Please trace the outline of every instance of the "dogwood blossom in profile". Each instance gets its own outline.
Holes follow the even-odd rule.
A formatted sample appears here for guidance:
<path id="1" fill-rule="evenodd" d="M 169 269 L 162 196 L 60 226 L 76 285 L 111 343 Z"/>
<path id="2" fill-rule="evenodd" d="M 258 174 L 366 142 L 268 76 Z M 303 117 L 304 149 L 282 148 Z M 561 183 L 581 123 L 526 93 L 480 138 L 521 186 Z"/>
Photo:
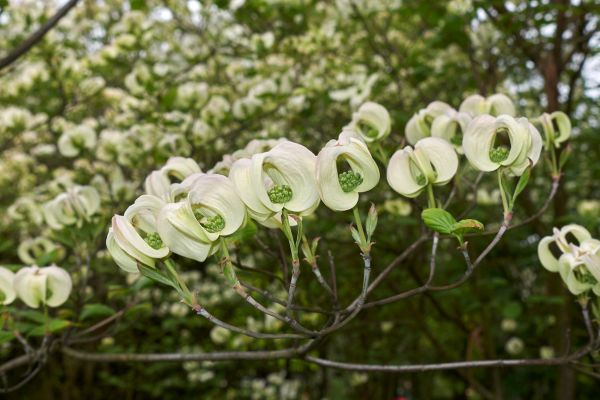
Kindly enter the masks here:
<path id="1" fill-rule="evenodd" d="M 44 237 L 36 237 L 38 238 L 26 239 L 21 241 L 17 249 L 17 253 L 21 261 L 25 264 L 35 264 L 37 259 L 59 249 L 54 242 Z"/>
<path id="2" fill-rule="evenodd" d="M 395 152 L 390 159 L 387 169 L 387 180 L 393 190 L 404 196 L 412 198 L 417 196 L 429 185 L 443 185 L 449 182 L 454 176 L 458 168 L 458 156 L 450 143 L 440 138 L 429 137 L 419 140 L 414 147 L 408 146 Z"/>
<path id="3" fill-rule="evenodd" d="M 162 198 L 167 201 L 172 200 L 171 190 L 172 178 L 179 181 L 182 181 L 192 174 L 201 173 L 201 170 L 196 161 L 190 158 L 180 157 L 171 157 L 163 167 L 150 173 L 144 183 L 144 188 L 147 194 Z"/>
<path id="4" fill-rule="evenodd" d="M 142 195 L 125 211 L 124 215 L 113 215 L 112 224 L 107 236 L 106 245 L 109 252 L 119 267 L 128 272 L 138 272 L 138 263 L 151 267 L 155 266 L 156 260 L 166 258 L 170 252 L 169 248 L 164 244 L 157 231 L 156 220 L 158 214 L 165 204 L 163 200 L 155 196 L 149 195 Z"/>
<path id="5" fill-rule="evenodd" d="M 548 149 L 552 146 L 558 148 L 564 142 L 570 138 L 572 129 L 570 118 L 565 113 L 558 111 L 550 113 L 543 113 L 538 119 L 538 121 L 542 127 L 545 147 Z"/>
<path id="6" fill-rule="evenodd" d="M 506 167 L 513 175 L 520 176 L 530 164 L 535 165 L 539 159 L 542 147 L 542 138 L 536 128 L 525 118 L 516 119 L 507 115 L 496 117 L 489 115 L 482 115 L 475 118 L 468 126 L 463 139 L 463 148 L 465 155 L 471 164 L 480 171 L 494 171 L 501 167 Z"/>
<path id="7" fill-rule="evenodd" d="M 441 115 L 440 115 L 434 119 L 431 128 L 431 136 L 441 138 L 451 143 L 459 154 L 463 154 L 462 143 L 465 132 L 472 118 L 468 113 L 458 112 L 453 110 Z"/>
<path id="8" fill-rule="evenodd" d="M 70 225 L 79 224 L 90 219 L 90 217 L 97 213 L 100 207 L 100 196 L 97 190 L 91 186 L 73 186 L 64 193 L 61 193 L 52 200 L 43 205 L 43 212 L 46 223 L 53 229 L 58 230 Z"/>
<path id="9" fill-rule="evenodd" d="M 441 115 L 456 113 L 455 111 L 449 104 L 439 101 L 434 101 L 425 108 L 420 110 L 411 117 L 405 128 L 405 135 L 408 142 L 412 145 L 416 144 L 420 139 L 431 136 L 432 132 L 432 125 L 435 119 Z"/>
<path id="10" fill-rule="evenodd" d="M 22 268 L 15 274 L 14 281 L 14 287 L 17 294 L 22 301 L 30 307 L 37 308 L 41 305 L 45 305 L 51 307 L 57 307 L 66 302 L 71 292 L 72 286 L 72 281 L 68 272 L 59 267 L 54 265 L 41 268 L 36 266 Z"/>
<path id="11" fill-rule="evenodd" d="M 236 232 L 244 222 L 246 214 L 245 205 L 236 193 L 233 183 L 226 177 L 218 174 L 202 174 L 196 176 L 185 199 L 176 203 L 167 204 L 162 207 L 157 219 L 157 227 L 160 237 L 173 253 L 202 262 L 218 248 L 212 244 L 221 236 L 227 236 Z"/>
<path id="12" fill-rule="evenodd" d="M 383 139 L 388 136 L 391 130 L 391 119 L 387 109 L 378 103 L 370 102 L 366 102 L 360 106 L 358 110 L 353 114 L 351 123 L 349 125 L 350 128 L 360 135 L 365 142 L 371 142 Z"/>
<path id="13" fill-rule="evenodd" d="M 486 114 L 489 114 L 493 116 L 508 115 L 513 117 L 517 114 L 512 100 L 504 94 L 495 94 L 486 98 L 477 94 L 468 97 L 463 101 L 459 107 L 459 111 L 475 116 Z"/>
<path id="14" fill-rule="evenodd" d="M 572 294 L 578 295 L 591 289 L 595 294 L 600 295 L 600 241 L 593 238 L 585 228 L 576 224 L 569 224 L 560 229 L 554 228 L 553 236 L 547 236 L 541 239 L 538 245 L 538 256 L 542 265 L 551 272 L 558 272 Z M 551 245 L 555 246 L 561 254 L 558 258 L 552 252 Z M 572 235 L 575 241 L 570 240 Z"/>
<path id="15" fill-rule="evenodd" d="M 96 131 L 92 127 L 82 124 L 67 129 L 63 132 L 58 141 L 58 149 L 61 154 L 66 157 L 76 157 L 84 150 L 91 150 L 95 148 L 96 144 Z"/>
<path id="16" fill-rule="evenodd" d="M 369 191 L 379 183 L 380 175 L 378 167 L 364 142 L 358 138 L 358 134 L 350 129 L 344 129 L 337 140 L 330 140 L 318 154 L 316 165 L 316 177 L 318 190 L 324 205 L 335 211 L 344 211 L 353 208 L 359 200 L 359 193 Z"/>
<path id="17" fill-rule="evenodd" d="M 239 196 L 248 208 L 250 216 L 260 222 L 264 221 L 285 209 L 291 213 L 299 215 L 306 215 L 314 212 L 320 201 L 315 180 L 315 169 L 316 157 L 312 152 L 302 145 L 289 141 L 283 141 L 267 152 L 256 154 L 251 157 L 238 160 L 232 165 L 229 175 Z"/>
<path id="18" fill-rule="evenodd" d="M 0 267 L 0 304 L 4 305 L 8 305 L 14 301 L 16 297 L 16 292 L 14 288 L 14 282 L 15 274 L 10 270 L 4 267 Z"/>

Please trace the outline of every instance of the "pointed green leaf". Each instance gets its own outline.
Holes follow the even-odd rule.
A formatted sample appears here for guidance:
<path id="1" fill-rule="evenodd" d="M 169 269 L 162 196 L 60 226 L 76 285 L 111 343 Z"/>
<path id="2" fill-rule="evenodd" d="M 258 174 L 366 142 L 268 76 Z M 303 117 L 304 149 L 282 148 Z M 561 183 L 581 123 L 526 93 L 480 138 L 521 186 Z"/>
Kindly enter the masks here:
<path id="1" fill-rule="evenodd" d="M 141 274 L 155 281 L 162 283 L 175 289 L 179 290 L 178 286 L 172 279 L 168 277 L 158 270 L 153 268 L 148 267 L 144 265 L 138 264 L 138 268 Z"/>
<path id="2" fill-rule="evenodd" d="M 86 304 L 83 308 L 79 319 L 82 321 L 95 317 L 108 317 L 114 315 L 115 311 L 110 307 L 106 305 L 102 304 Z"/>
<path id="3" fill-rule="evenodd" d="M 513 194 L 511 202 L 514 206 L 516 199 L 520 193 L 524 190 L 527 185 L 530 178 L 531 170 L 531 165 L 530 165 L 521 176 L 516 186 Z"/>
<path id="4" fill-rule="evenodd" d="M 447 234 L 451 234 L 454 228 L 456 221 L 454 217 L 448 212 L 440 208 L 431 208 L 423 210 L 421 215 L 424 222 L 427 227 L 436 232 Z"/>
<path id="5" fill-rule="evenodd" d="M 464 219 L 456 223 L 455 223 L 451 234 L 459 235 L 461 236 L 467 233 L 481 231 L 484 229 L 484 225 L 481 222 L 474 219 Z"/>

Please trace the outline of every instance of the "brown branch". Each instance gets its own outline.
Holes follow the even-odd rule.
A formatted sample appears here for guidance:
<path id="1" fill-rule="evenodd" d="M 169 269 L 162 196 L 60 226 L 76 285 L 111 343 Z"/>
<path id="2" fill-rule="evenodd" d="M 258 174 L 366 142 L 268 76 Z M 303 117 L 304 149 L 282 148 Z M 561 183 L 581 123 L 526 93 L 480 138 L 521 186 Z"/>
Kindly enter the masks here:
<path id="1" fill-rule="evenodd" d="M 25 54 L 45 36 L 69 11 L 77 4 L 79 0 L 70 0 L 62 7 L 36 31 L 30 36 L 22 42 L 7 55 L 4 58 L 0 59 L 0 70 L 4 69 Z"/>

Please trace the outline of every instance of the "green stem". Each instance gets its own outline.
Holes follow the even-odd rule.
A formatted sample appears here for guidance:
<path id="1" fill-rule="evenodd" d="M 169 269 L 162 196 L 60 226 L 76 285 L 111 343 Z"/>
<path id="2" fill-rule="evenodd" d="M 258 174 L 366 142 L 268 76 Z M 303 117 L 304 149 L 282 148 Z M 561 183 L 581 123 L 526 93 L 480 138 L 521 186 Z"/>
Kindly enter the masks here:
<path id="1" fill-rule="evenodd" d="M 387 155 L 380 142 L 376 142 L 375 146 L 378 154 L 382 163 L 387 166 L 389 160 L 388 159 Z"/>
<path id="2" fill-rule="evenodd" d="M 428 202 L 428 207 L 430 208 L 434 208 L 436 207 L 436 203 L 432 184 L 428 184 L 427 186 Z"/>
<path id="3" fill-rule="evenodd" d="M 282 211 L 282 223 L 283 227 L 282 230 L 284 234 L 288 240 L 291 254 L 294 265 L 299 263 L 298 249 L 299 241 L 294 240 L 294 235 L 293 235 L 291 227 L 289 223 L 289 216 L 288 211 L 284 208 Z M 302 225 L 300 220 L 298 223 L 298 237 L 301 237 L 302 231 Z"/>
<path id="4" fill-rule="evenodd" d="M 364 233 L 362 222 L 359 211 L 357 206 L 356 205 L 353 209 L 353 214 L 354 218 L 357 228 L 362 245 L 363 248 L 366 249 L 368 245 L 366 238 L 365 231 Z"/>
<path id="5" fill-rule="evenodd" d="M 192 305 L 193 301 L 193 297 L 190 291 L 185 283 L 177 272 L 174 262 L 170 258 L 163 261 L 165 265 L 171 274 L 177 281 L 182 291 L 181 294 L 184 300 L 188 305 Z"/>
<path id="6" fill-rule="evenodd" d="M 222 268 L 225 276 L 229 283 L 233 286 L 239 285 L 239 281 L 236 275 L 230 256 L 227 246 L 226 240 L 222 237 L 219 238 L 219 243 L 222 256 L 222 263 L 224 263 Z"/>
<path id="7" fill-rule="evenodd" d="M 510 213 L 510 209 L 508 203 L 508 202 L 502 181 L 502 177 L 503 173 L 502 168 L 499 168 L 497 171 L 498 183 L 502 201 L 504 215 L 505 217 Z"/>

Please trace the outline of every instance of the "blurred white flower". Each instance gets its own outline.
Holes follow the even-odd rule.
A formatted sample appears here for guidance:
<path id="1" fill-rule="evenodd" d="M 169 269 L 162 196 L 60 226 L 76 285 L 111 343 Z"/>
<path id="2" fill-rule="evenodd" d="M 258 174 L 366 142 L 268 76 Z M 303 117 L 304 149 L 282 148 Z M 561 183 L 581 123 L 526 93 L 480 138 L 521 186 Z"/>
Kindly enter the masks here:
<path id="1" fill-rule="evenodd" d="M 61 154 L 66 157 L 75 157 L 80 154 L 84 150 L 92 150 L 96 145 L 96 133 L 94 129 L 86 125 L 78 125 L 64 131 L 58 141 L 58 149 Z"/>
<path id="2" fill-rule="evenodd" d="M 425 108 L 420 110 L 412 116 L 406 125 L 405 130 L 405 135 L 408 142 L 412 145 L 416 144 L 421 139 L 432 135 L 432 125 L 435 119 L 440 116 L 445 114 L 454 115 L 456 111 L 449 105 L 440 101 L 434 101 Z M 438 132 L 439 135 L 442 132 Z"/>
<path id="3" fill-rule="evenodd" d="M 383 139 L 388 136 L 391 130 L 391 119 L 387 109 L 378 103 L 370 102 L 366 102 L 360 106 L 357 112 L 353 113 L 352 120 L 349 126 L 350 128 L 360 135 L 365 142 L 371 142 Z"/>
<path id="4" fill-rule="evenodd" d="M 468 113 L 473 116 L 488 114 L 495 116 L 506 115 L 514 117 L 516 114 L 515 108 L 510 98 L 503 94 L 495 94 L 486 98 L 477 94 L 468 97 L 462 102 L 459 108 L 460 112 Z"/>
<path id="5" fill-rule="evenodd" d="M 14 284 L 15 274 L 10 270 L 4 267 L 0 267 L 0 304 L 7 305 L 13 302 L 16 297 L 16 292 L 14 288 Z"/>
<path id="6" fill-rule="evenodd" d="M 72 282 L 68 272 L 54 265 L 40 268 L 36 266 L 22 268 L 15 274 L 14 281 L 14 287 L 19 298 L 30 307 L 37 308 L 42 304 L 52 307 L 57 307 L 63 304 L 68 298 L 71 292 L 72 286 Z"/>
<path id="7" fill-rule="evenodd" d="M 516 337 L 512 337 L 506 342 L 505 347 L 506 352 L 514 356 L 518 355 L 523 352 L 525 345 L 524 347 L 524 343 L 521 338 Z"/>

